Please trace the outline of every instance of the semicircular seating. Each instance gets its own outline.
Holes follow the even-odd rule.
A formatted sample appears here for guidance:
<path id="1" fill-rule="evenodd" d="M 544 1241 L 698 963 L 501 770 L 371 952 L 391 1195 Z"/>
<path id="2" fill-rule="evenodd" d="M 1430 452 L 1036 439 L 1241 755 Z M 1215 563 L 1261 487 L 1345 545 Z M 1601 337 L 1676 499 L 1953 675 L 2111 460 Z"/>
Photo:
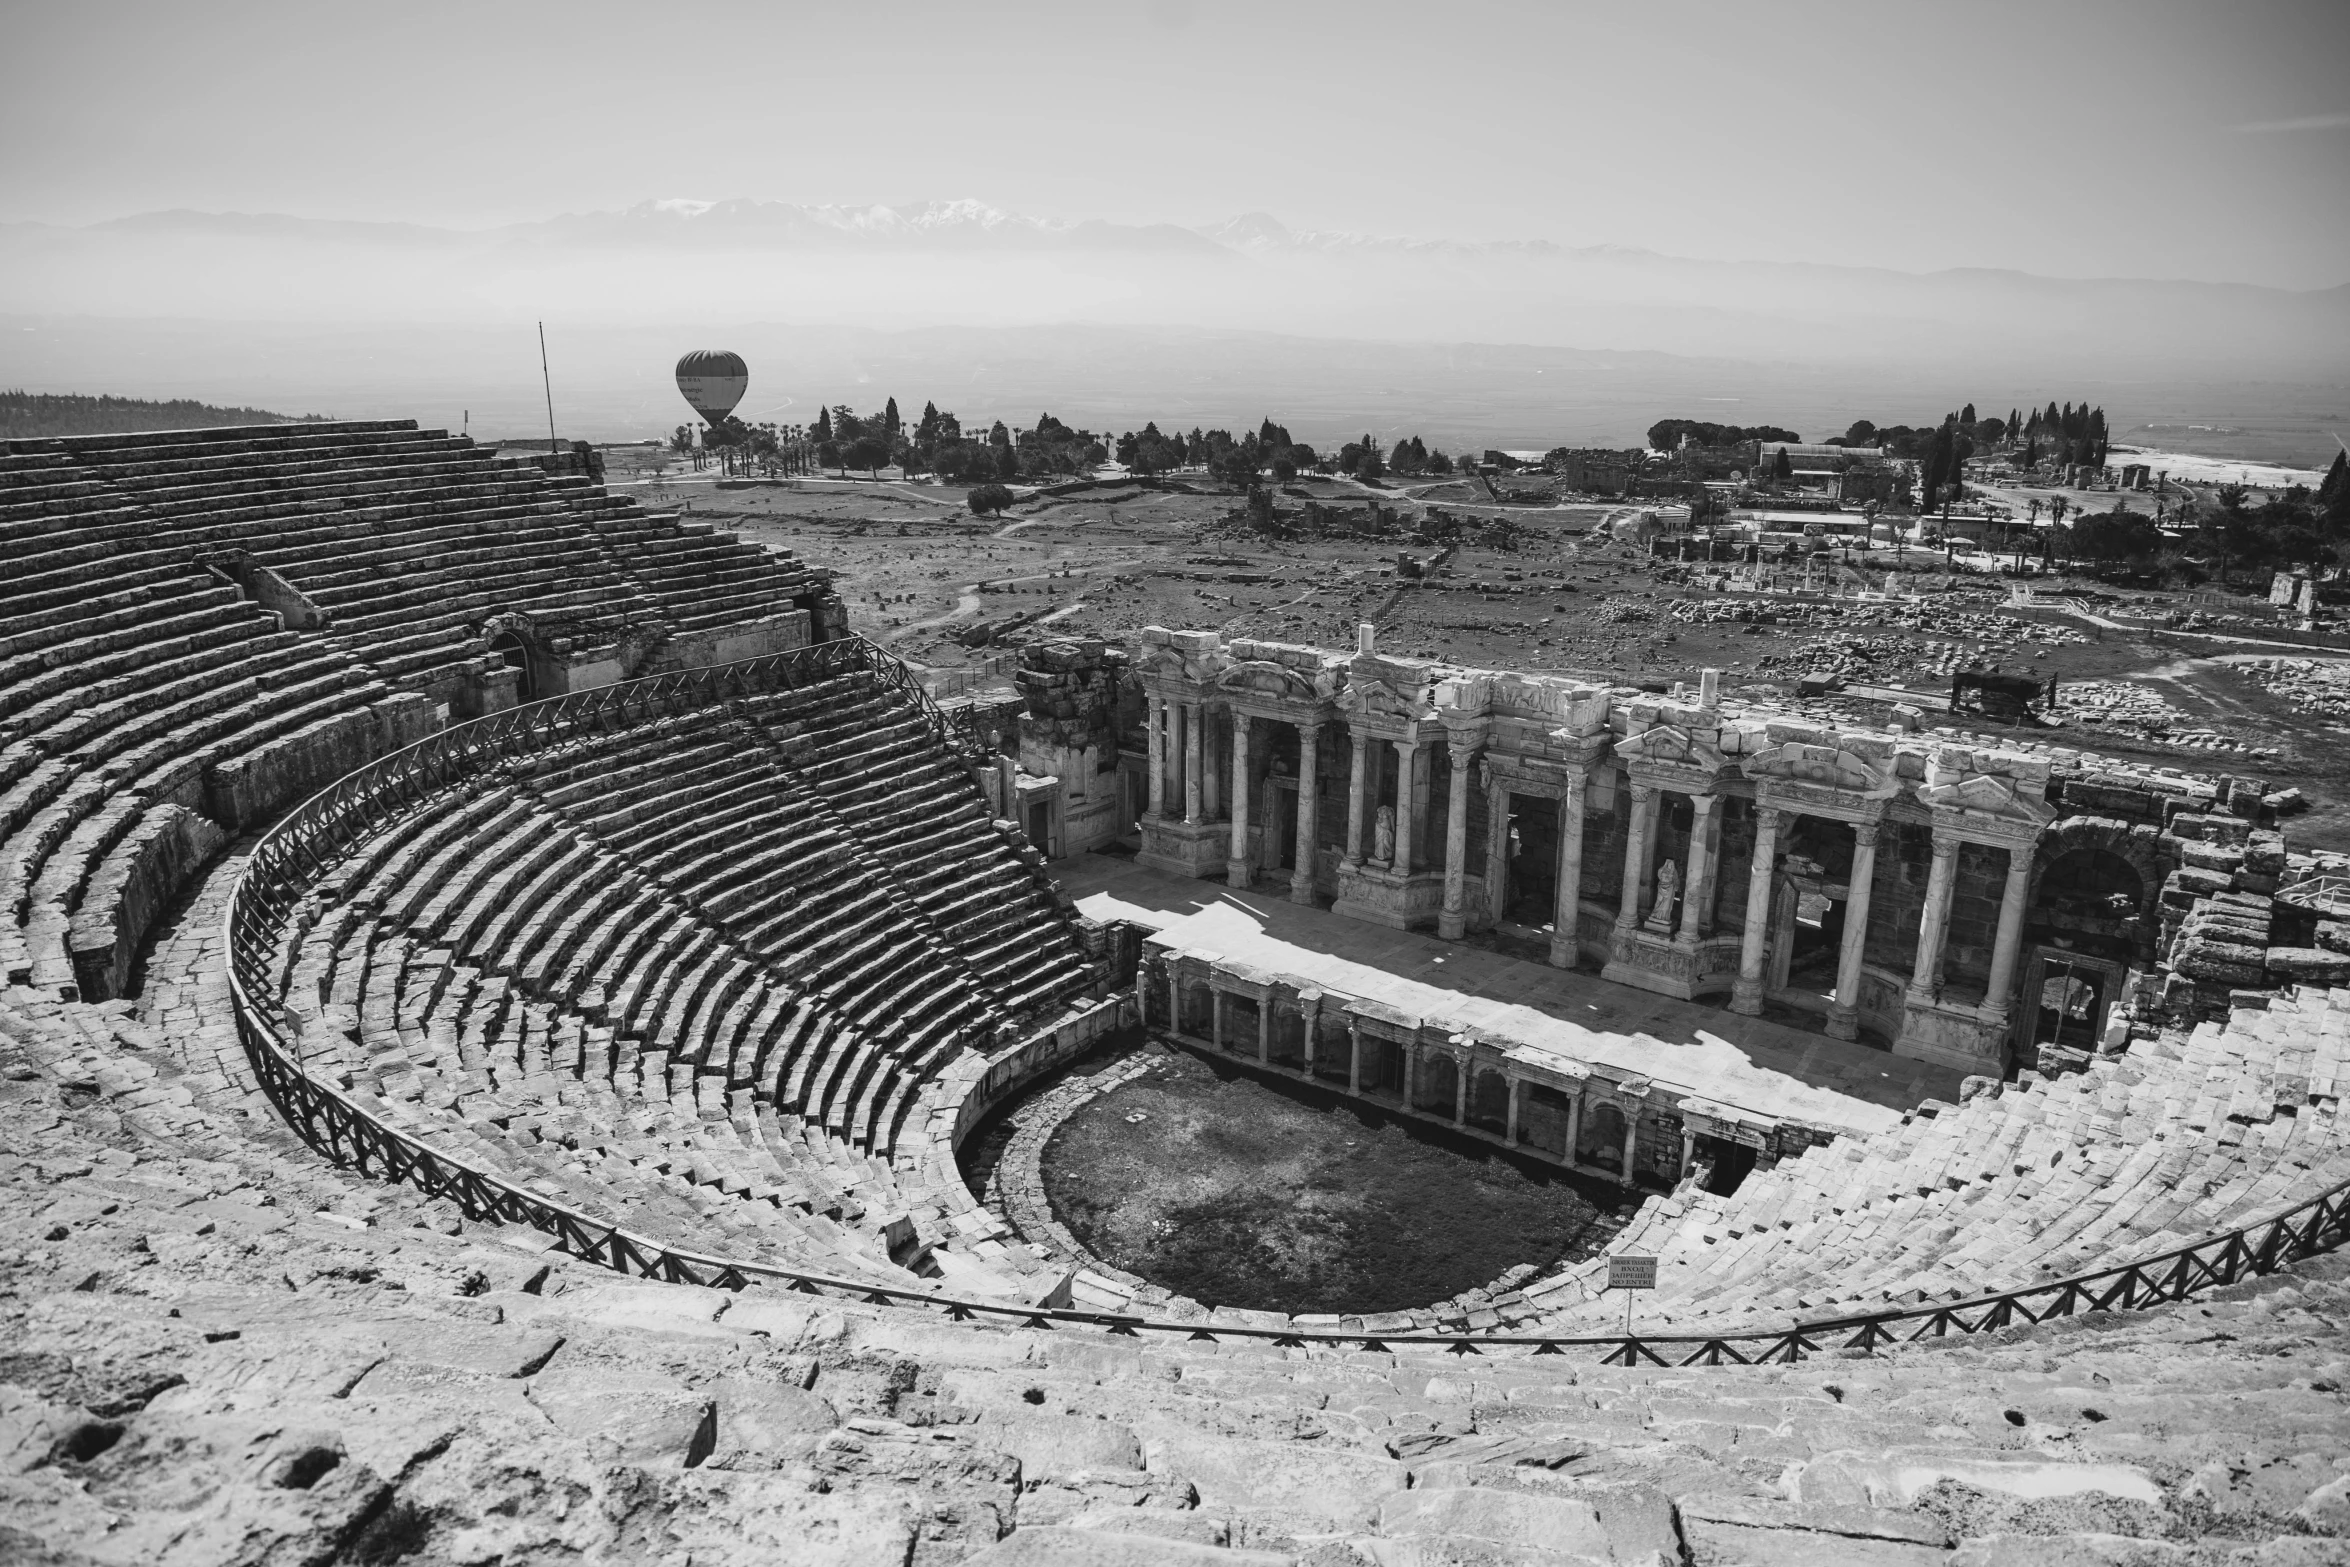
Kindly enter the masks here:
<path id="1" fill-rule="evenodd" d="M 276 963 L 303 1068 L 391 1127 L 553 1199 L 685 1249 L 747 1261 L 888 1271 L 907 1244 L 971 1236 L 974 1201 L 939 1159 L 918 1111 L 924 1091 L 958 1056 L 1008 1047 L 1098 986 L 1067 910 L 1018 851 L 913 699 L 856 665 L 794 688 L 764 690 L 617 727 L 566 732 L 426 791 L 379 820 L 310 887 Z M 969 1287 L 1018 1288 L 1019 1261 L 1001 1279 L 957 1275 Z"/>
<path id="2" fill-rule="evenodd" d="M 0 980 L 91 1000 L 124 992 L 140 937 L 190 875 L 232 835 L 434 726 L 480 664 L 489 619 L 519 613 L 560 632 L 577 659 L 608 649 L 639 671 L 710 660 L 715 634 L 806 616 L 822 585 L 793 559 L 608 493 L 587 474 L 494 459 L 467 440 L 399 421 L 367 421 L 0 442 Z"/>
<path id="3" fill-rule="evenodd" d="M 1644 1320 L 1691 1330 L 1929 1305 L 2055 1280 L 2163 1253 L 2259 1219 L 2350 1179 L 2350 1133 L 2340 1101 L 2350 1070 L 2350 991 L 2303 988 L 2295 995 L 2095 1060 L 2087 1071 L 2041 1080 L 2034 1074 L 1956 1106 L 1928 1106 L 1882 1134 L 1815 1147 L 1747 1179 L 1728 1197 L 1694 1191 L 1652 1200 L 1609 1250 L 1659 1258 L 1659 1290 L 1639 1302 Z M 1605 1284 L 1606 1262 L 1596 1259 L 1529 1290 L 1542 1329 L 1607 1323 L 1622 1311 L 1621 1301 L 1592 1299 Z"/>

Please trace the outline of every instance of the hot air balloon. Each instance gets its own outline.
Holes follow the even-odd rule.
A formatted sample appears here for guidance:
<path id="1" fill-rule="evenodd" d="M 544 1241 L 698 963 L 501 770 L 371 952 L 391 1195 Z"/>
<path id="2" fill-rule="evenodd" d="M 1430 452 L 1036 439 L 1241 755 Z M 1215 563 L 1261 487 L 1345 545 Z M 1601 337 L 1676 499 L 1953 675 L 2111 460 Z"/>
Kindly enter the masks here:
<path id="1" fill-rule="evenodd" d="M 720 427 L 746 393 L 748 380 L 747 364 L 738 354 L 721 350 L 701 350 L 686 354 L 677 363 L 675 373 L 680 393 L 708 425 Z"/>

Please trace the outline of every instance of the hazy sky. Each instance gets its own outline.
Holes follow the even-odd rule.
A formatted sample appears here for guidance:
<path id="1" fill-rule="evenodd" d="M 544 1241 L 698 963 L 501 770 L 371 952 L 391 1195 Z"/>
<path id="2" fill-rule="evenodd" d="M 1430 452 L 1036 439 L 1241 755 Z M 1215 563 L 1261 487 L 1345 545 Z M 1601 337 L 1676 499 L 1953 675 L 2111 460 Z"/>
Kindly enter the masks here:
<path id="1" fill-rule="evenodd" d="M 1037 215 L 1203 223 L 1261 208 L 1293 226 L 1466 239 L 1539 238 L 1704 256 L 2230 280 L 2312 289 L 2350 282 L 2350 2 L 2275 3 L 1658 4 L 1275 4 L 1198 0 L 1056 4 L 729 5 L 127 4 L 7 1 L 0 64 L 0 219 L 79 223 L 172 206 L 479 226 L 676 195 L 862 204 L 966 196 Z"/>

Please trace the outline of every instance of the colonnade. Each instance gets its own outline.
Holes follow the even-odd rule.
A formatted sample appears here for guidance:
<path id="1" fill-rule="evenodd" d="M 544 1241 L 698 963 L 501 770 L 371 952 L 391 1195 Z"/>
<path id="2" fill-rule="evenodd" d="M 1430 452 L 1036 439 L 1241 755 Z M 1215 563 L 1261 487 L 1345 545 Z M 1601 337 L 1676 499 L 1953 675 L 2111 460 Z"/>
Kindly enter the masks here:
<path id="1" fill-rule="evenodd" d="M 1147 696 L 1148 816 L 1163 819 L 1168 815 L 1167 784 L 1172 771 L 1183 780 L 1182 823 L 1195 829 L 1210 826 L 1217 807 L 1215 776 L 1208 766 L 1205 703 L 1175 702 L 1153 692 Z M 1235 707 L 1232 714 L 1229 787 L 1225 793 L 1229 831 L 1226 878 L 1233 887 L 1249 887 L 1255 882 L 1250 840 L 1253 804 L 1252 759 L 1256 716 Z M 1298 799 L 1290 897 L 1301 904 L 1314 902 L 1319 831 L 1320 745 L 1323 723 L 1317 720 L 1291 721 L 1299 736 Z"/>
<path id="2" fill-rule="evenodd" d="M 1641 1101 L 1649 1090 L 1620 1084 L 1600 1102 L 1617 1103 L 1618 1093 L 1630 1093 L 1629 1107 L 1617 1104 L 1625 1125 L 1612 1168 L 1584 1165 L 1579 1157 L 1587 1105 L 1592 1096 L 1588 1069 L 1568 1062 L 1557 1075 L 1527 1073 L 1507 1057 L 1480 1067 L 1471 1038 L 1457 1034 L 1440 1043 L 1425 1042 L 1414 1029 L 1372 1034 L 1358 1011 L 1343 1010 L 1346 1039 L 1346 1091 L 1350 1096 L 1386 1104 L 1382 1095 L 1364 1088 L 1367 1041 L 1385 1038 L 1402 1051 L 1402 1081 L 1394 1108 L 1438 1121 L 1456 1131 L 1492 1139 L 1513 1150 L 1532 1153 L 1631 1186 L 1637 1181 Z M 1251 1055 L 1259 1069 L 1289 1072 L 1273 1059 L 1272 1048 L 1280 986 L 1237 979 L 1222 984 L 1218 972 L 1186 980 L 1177 960 L 1163 965 L 1169 1034 L 1210 1046 L 1220 1055 Z M 1547 1087 L 1566 1099 L 1566 1117 L 1561 1149 L 1558 1153 L 1523 1139 L 1524 1102 L 1528 1086 Z M 1302 1065 L 1295 1070 L 1298 1077 L 1335 1088 L 1335 1080 L 1321 1075 L 1322 1014 L 1331 999 L 1316 988 L 1297 989 L 1292 1004 L 1302 1026 Z M 1499 1137 L 1470 1122 L 1470 1109 L 1479 1077 L 1498 1071 L 1507 1087 L 1504 1126 Z M 1419 1093 L 1427 1063 L 1439 1057 L 1449 1060 L 1455 1073 L 1449 1110 L 1422 1106 Z M 1183 1027 L 1186 984 L 1209 991 L 1209 1033 L 1203 1041 Z M 1241 1040 L 1231 1027 L 1234 997 L 1249 999 L 1257 1011 L 1253 1039 Z M 1143 1017 L 1150 1017 L 1149 994 L 1153 979 L 1146 964 L 1136 972 L 1136 1002 Z M 1689 1168 L 1694 1139 L 1685 1134 L 1681 1140 L 1681 1173 Z"/>
<path id="3" fill-rule="evenodd" d="M 1957 882 L 1956 861 L 1965 842 L 2005 849 L 2007 868 L 1986 991 L 1986 1007 L 2004 1020 L 2020 951 L 2031 873 L 2033 844 L 2022 838 L 1995 840 L 1963 832 L 1937 820 L 1932 829 L 1931 865 L 1905 1002 L 1929 1007 L 1941 1001 L 1942 973 Z M 1858 1001 L 1873 905 L 1877 853 L 1883 828 L 1881 819 L 1853 819 L 1854 841 L 1834 993 L 1825 1027 L 1829 1036 L 1851 1040 L 1858 1035 Z M 1756 830 L 1738 972 L 1730 1006 L 1747 1015 L 1760 1014 L 1766 988 L 1765 963 L 1773 914 L 1778 841 L 1785 817 L 1801 813 L 1766 804 L 1756 808 Z"/>
<path id="4" fill-rule="evenodd" d="M 1373 897 L 1401 897 L 1396 882 L 1441 871 L 1436 934 L 1454 940 L 1506 911 L 1511 793 L 1559 800 L 1550 962 L 1563 968 L 1579 961 L 1586 792 L 1592 765 L 1612 765 L 1599 755 L 1568 766 L 1553 752 L 1530 777 L 1514 751 L 1483 777 L 1488 825 L 1481 866 L 1484 908 L 1470 905 L 1472 789 L 1491 740 L 1480 723 L 1383 735 L 1362 722 L 1349 722 L 1346 823 L 1338 868 L 1342 877 L 1372 872 Z M 1317 900 L 1321 739 L 1334 718 L 1326 705 L 1301 704 L 1297 716 L 1276 716 L 1238 700 L 1230 705 L 1229 774 L 1214 755 L 1208 698 L 1148 690 L 1149 816 L 1192 829 L 1193 865 L 1205 872 L 1221 854 L 1231 886 L 1254 885 L 1259 721 L 1291 723 L 1298 737 L 1297 807 L 1290 898 L 1307 905 Z M 1619 964 L 1638 973 L 1644 949 L 1663 964 L 1659 939 L 1691 955 L 1674 970 L 1693 981 L 1720 970 L 1697 949 L 1713 935 L 1725 796 L 1701 780 L 1682 787 L 1671 763 L 1643 763 L 1626 756 L 1622 785 L 1627 815 L 1621 892 L 1614 919 Z M 1813 814 L 1852 825 L 1853 853 L 1826 1032 L 1834 1038 L 1856 1038 L 1885 802 L 1860 793 L 1821 811 L 1768 779 L 1757 779 L 1754 843 L 1729 1005 L 1750 1016 L 1763 1010 L 1782 842 L 1796 815 Z M 2006 1019 L 2019 960 L 2036 826 L 1977 819 L 1935 806 L 1932 860 L 1905 1006 L 1947 1009 L 1941 983 L 1962 844 L 2005 848 L 2009 861 L 1984 1005 L 1958 1008 L 1985 1025 Z M 1649 906 L 1661 814 L 1669 794 L 1686 794 L 1691 814 L 1688 855 L 1674 917 L 1659 922 Z M 1424 749 L 1442 742 L 1450 757 L 1437 865 L 1428 865 L 1422 821 Z M 1374 831 L 1389 767 L 1396 779 L 1392 832 Z"/>

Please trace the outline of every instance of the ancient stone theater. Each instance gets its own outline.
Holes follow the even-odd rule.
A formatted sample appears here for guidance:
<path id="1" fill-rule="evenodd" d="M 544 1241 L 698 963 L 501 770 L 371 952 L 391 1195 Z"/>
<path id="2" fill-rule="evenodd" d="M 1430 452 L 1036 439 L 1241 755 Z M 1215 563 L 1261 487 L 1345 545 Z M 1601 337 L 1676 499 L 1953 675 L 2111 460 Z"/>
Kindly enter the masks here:
<path id="1" fill-rule="evenodd" d="M 528 1561 L 1299 1564 L 2338 1562 L 2350 1529 L 2344 1266 L 2350 875 L 2288 845 L 2263 782 L 2133 766 L 2068 748 L 1740 701 L 1714 679 L 1659 692 L 1390 656 L 1174 631 L 1025 647 L 1014 706 L 938 705 L 909 666 L 855 638 L 825 570 L 612 492 L 585 447 L 519 462 L 405 422 L 9 441 L 0 456 L 0 1149 L 12 1197 L 0 1247 L 0 1557 L 31 1562 Z M 1047 1179 L 1055 1130 L 1169 1061 L 1203 1062 L 1307 1117 L 1343 1117 L 1605 1210 L 1587 1245 L 1403 1306 L 1284 1310 L 1203 1295 L 1112 1256 Z M 1208 1127 L 1166 1185 L 1228 1146 Z"/>

